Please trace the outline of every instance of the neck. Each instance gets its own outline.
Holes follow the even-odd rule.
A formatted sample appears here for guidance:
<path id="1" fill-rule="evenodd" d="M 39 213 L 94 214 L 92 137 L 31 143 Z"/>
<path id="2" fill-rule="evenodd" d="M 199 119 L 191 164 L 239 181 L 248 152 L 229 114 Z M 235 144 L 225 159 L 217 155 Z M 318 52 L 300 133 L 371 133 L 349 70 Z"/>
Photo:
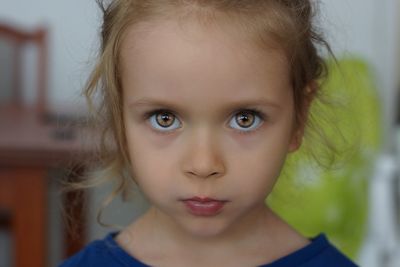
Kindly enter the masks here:
<path id="1" fill-rule="evenodd" d="M 145 238 L 146 242 L 151 245 L 152 250 L 156 249 L 166 257 L 173 255 L 179 255 L 182 259 L 182 254 L 191 261 L 209 259 L 212 263 L 220 259 L 225 259 L 239 254 L 243 255 L 247 252 L 252 254 L 256 251 L 262 250 L 265 254 L 265 248 L 272 248 L 276 239 L 276 226 L 277 222 L 276 217 L 269 208 L 262 206 L 233 224 L 228 228 L 214 235 L 197 235 L 190 232 L 183 228 L 171 218 L 156 209 L 152 208 L 134 224 L 131 230 L 132 236 L 137 237 L 139 232 Z M 157 247 L 153 246 L 157 243 Z"/>
<path id="2" fill-rule="evenodd" d="M 214 235 L 198 235 L 186 230 L 171 218 L 156 209 L 152 208 L 120 234 L 118 239 L 123 248 L 140 260 L 152 266 L 258 266 L 277 259 L 306 245 L 309 241 L 301 236 L 272 212 L 268 207 L 262 206 L 250 214 L 243 216 L 229 227 Z"/>

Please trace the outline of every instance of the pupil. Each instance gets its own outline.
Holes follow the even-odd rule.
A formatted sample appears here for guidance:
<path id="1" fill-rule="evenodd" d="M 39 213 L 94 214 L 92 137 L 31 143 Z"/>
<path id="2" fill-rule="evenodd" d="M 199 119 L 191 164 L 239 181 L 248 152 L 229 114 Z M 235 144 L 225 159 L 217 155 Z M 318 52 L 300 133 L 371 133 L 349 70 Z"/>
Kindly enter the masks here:
<path id="1" fill-rule="evenodd" d="M 254 116 L 251 114 L 247 112 L 245 113 L 241 113 L 239 117 L 239 118 L 236 119 L 238 124 L 246 128 L 251 126 L 254 121 Z"/>
<path id="2" fill-rule="evenodd" d="M 169 113 L 162 113 L 157 116 L 158 120 L 158 122 L 161 126 L 166 127 L 166 126 L 170 126 L 171 121 L 173 120 Z"/>

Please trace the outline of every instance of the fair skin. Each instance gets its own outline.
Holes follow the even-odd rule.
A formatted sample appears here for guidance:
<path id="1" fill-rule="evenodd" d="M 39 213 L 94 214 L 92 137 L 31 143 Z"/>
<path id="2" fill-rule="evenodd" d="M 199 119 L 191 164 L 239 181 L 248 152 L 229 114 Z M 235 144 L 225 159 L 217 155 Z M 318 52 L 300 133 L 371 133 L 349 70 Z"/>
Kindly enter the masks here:
<path id="1" fill-rule="evenodd" d="M 118 235 L 116 240 L 125 250 L 136 258 L 151 266 L 255 266 L 271 262 L 307 245 L 309 241 L 295 231 L 271 211 L 265 204 L 265 199 L 272 190 L 287 155 L 299 147 L 299 131 L 295 128 L 293 98 L 290 84 L 288 63 L 280 50 L 262 51 L 240 35 L 228 34 L 217 28 L 201 26 L 194 21 L 187 23 L 184 30 L 174 21 L 154 22 L 151 27 L 131 28 L 124 39 L 121 50 L 121 79 L 123 91 L 123 111 L 128 149 L 135 181 L 152 205 L 147 212 Z M 193 197 L 207 197 L 224 202 L 223 207 L 215 213 L 206 216 L 191 213 L 183 200 Z"/>

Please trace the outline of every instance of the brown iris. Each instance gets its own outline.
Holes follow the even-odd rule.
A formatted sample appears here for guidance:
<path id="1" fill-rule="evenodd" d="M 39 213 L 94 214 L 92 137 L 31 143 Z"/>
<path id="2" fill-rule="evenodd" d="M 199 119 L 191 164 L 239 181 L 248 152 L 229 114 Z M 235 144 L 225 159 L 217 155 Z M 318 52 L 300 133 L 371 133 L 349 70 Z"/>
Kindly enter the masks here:
<path id="1" fill-rule="evenodd" d="M 173 114 L 166 112 L 161 112 L 163 113 L 159 113 L 156 118 L 158 124 L 163 127 L 168 127 L 172 125 L 175 119 Z"/>
<path id="2" fill-rule="evenodd" d="M 236 116 L 236 121 L 238 124 L 239 125 L 244 128 L 248 128 L 248 127 L 252 126 L 255 120 L 255 116 L 251 112 L 245 111 L 243 112 L 242 112 L 237 115 Z"/>

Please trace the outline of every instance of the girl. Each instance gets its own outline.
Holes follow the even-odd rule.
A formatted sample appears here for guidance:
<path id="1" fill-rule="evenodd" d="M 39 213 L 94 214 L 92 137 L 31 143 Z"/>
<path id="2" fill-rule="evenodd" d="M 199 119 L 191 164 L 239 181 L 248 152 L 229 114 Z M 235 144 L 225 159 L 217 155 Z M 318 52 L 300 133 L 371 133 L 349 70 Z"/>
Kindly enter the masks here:
<path id="1" fill-rule="evenodd" d="M 118 233 L 111 233 L 103 240 L 93 242 L 76 255 L 64 262 L 61 267 L 78 266 L 266 266 L 270 267 L 287 266 L 356 266 L 331 245 L 323 234 L 311 239 L 302 236 L 265 206 L 265 200 L 272 190 L 288 154 L 297 150 L 301 144 L 310 105 L 320 90 L 318 81 L 324 73 L 325 67 L 316 47 L 321 44 L 329 47 L 312 25 L 313 10 L 311 0 L 115 0 L 103 6 L 102 48 L 99 60 L 85 91 L 89 99 L 100 93 L 103 101 L 98 110 L 105 134 L 103 141 L 105 152 L 103 176 L 119 180 L 116 193 L 124 191 L 130 180 L 134 181 L 149 201 L 150 207 L 146 213 Z M 110 145 L 110 140 L 115 141 L 115 146 Z"/>

